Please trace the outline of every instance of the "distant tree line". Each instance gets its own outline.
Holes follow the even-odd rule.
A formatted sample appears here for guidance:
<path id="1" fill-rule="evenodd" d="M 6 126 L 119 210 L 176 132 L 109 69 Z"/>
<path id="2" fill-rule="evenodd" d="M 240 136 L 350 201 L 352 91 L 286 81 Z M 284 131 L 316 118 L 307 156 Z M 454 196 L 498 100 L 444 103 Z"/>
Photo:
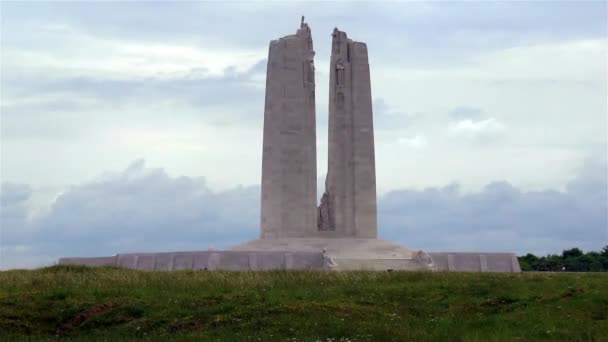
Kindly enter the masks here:
<path id="1" fill-rule="evenodd" d="M 608 272 L 608 244 L 599 252 L 592 251 L 585 253 L 578 248 L 564 250 L 561 255 L 555 254 L 550 254 L 546 256 L 537 257 L 533 254 L 529 253 L 524 256 L 518 257 L 522 271 L 537 271 L 566 272 Z"/>

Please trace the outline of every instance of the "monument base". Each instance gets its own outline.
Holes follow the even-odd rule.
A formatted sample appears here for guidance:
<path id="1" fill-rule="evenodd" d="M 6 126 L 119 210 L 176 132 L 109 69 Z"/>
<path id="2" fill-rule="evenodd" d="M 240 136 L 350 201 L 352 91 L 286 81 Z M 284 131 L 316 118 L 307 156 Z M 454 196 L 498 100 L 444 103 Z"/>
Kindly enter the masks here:
<path id="1" fill-rule="evenodd" d="M 428 253 L 431 256 L 435 270 L 447 271 L 470 272 L 522 272 L 516 255 L 512 253 L 487 253 L 457 252 L 446 252 L 442 253 L 434 252 Z"/>
<path id="2" fill-rule="evenodd" d="M 251 271 L 274 270 L 320 270 L 324 268 L 324 260 L 322 252 L 266 252 L 262 251 L 254 252 L 228 251 L 219 251 L 212 250 L 208 251 L 174 252 L 148 253 L 136 253 L 118 254 L 106 257 L 60 258 L 59 265 L 108 266 L 149 271 L 204 270 Z"/>
<path id="3" fill-rule="evenodd" d="M 391 270 L 424 271 L 493 272 L 521 272 L 516 255 L 509 253 L 465 253 L 461 252 L 441 253 L 426 253 L 421 251 L 408 249 L 388 241 L 373 239 L 337 238 L 266 238 L 243 243 L 229 250 L 219 251 L 212 250 L 208 251 L 118 254 L 106 257 L 62 258 L 58 260 L 61 265 L 109 266 L 152 271 L 194 270 L 231 270 L 235 271 L 278 270 L 333 270 L 337 271 L 354 270 L 384 271 Z"/>
<path id="4" fill-rule="evenodd" d="M 421 251 L 408 249 L 396 244 L 387 241 L 375 239 L 347 238 L 265 238 L 247 242 L 232 248 L 231 251 L 254 252 L 280 252 L 305 253 L 322 252 L 325 262 L 325 268 L 334 270 L 433 270 L 432 261 L 428 254 Z"/>

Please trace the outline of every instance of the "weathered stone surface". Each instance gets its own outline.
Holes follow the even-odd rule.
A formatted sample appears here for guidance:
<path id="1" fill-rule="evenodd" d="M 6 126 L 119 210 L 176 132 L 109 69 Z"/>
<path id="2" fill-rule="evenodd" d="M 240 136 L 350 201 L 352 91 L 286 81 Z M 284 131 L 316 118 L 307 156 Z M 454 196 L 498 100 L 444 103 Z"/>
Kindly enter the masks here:
<path id="1" fill-rule="evenodd" d="M 169 271 L 173 270 L 173 253 L 157 253 L 155 259 L 155 265 L 154 270 L 159 271 Z"/>
<path id="2" fill-rule="evenodd" d="M 271 270 L 292 269 L 301 270 L 314 269 L 319 270 L 323 269 L 323 259 L 321 251 L 311 252 L 262 251 L 256 252 L 227 251 L 202 251 L 198 252 L 152 253 L 137 253 L 121 254 L 111 257 L 73 258 L 59 258 L 59 265 L 111 266 L 150 271 L 199 270 L 231 270 L 235 271 L 256 270 Z"/>
<path id="3" fill-rule="evenodd" d="M 173 262 L 173 270 L 192 269 L 193 269 L 194 255 L 194 253 L 188 252 L 181 252 L 179 253 L 174 253 Z"/>
<path id="4" fill-rule="evenodd" d="M 267 238 L 252 241 L 233 247 L 234 251 L 247 251 L 256 253 L 276 251 L 289 252 L 292 256 L 287 255 L 285 261 L 287 269 L 294 268 L 305 268 L 307 263 L 312 262 L 317 265 L 318 254 L 310 254 L 313 259 L 309 260 L 301 256 L 300 252 L 312 253 L 321 251 L 321 263 L 324 269 L 339 270 L 354 270 L 358 269 L 373 270 L 432 270 L 431 259 L 420 258 L 420 251 L 416 251 L 405 248 L 397 244 L 382 240 L 374 239 L 339 238 L 287 238 L 273 239 Z M 333 265 L 326 265 L 330 259 Z"/>
<path id="5" fill-rule="evenodd" d="M 195 253 L 193 259 L 193 264 L 192 269 L 195 270 L 207 270 L 208 268 L 209 253 Z"/>
<path id="6" fill-rule="evenodd" d="M 250 269 L 250 262 L 249 258 L 251 253 L 247 253 L 228 251 L 223 251 L 220 258 L 218 260 L 218 264 L 217 268 L 224 270 L 237 270 Z"/>
<path id="7" fill-rule="evenodd" d="M 146 254 L 140 254 L 138 259 L 137 268 L 137 269 L 149 271 L 153 271 L 155 266 L 156 259 L 154 253 L 150 253 Z"/>
<path id="8" fill-rule="evenodd" d="M 332 52 L 330 66 L 328 169 L 326 181 L 326 189 L 318 209 L 318 231 L 323 232 L 333 231 L 335 235 L 342 237 L 377 238 L 377 220 L 375 162 L 371 85 L 366 43 L 351 41 L 344 32 L 334 29 L 332 43 Z"/>
<path id="9" fill-rule="evenodd" d="M 290 35 L 270 42 L 267 70 L 264 118 L 261 202 L 261 237 L 302 237 L 313 233 L 316 229 L 316 130 L 315 107 L 314 54 L 310 27 L 302 20 L 301 26 L 295 35 Z"/>
<path id="10" fill-rule="evenodd" d="M 430 252 L 429 255 L 431 256 L 435 270 L 470 272 L 521 272 L 520 266 L 516 256 L 512 253 L 478 253 L 456 252 L 450 252 L 440 253 Z"/>
<path id="11" fill-rule="evenodd" d="M 149 271 L 167 271 L 183 269 L 202 270 L 280 270 L 285 269 L 314 270 L 428 270 L 474 272 L 521 272 L 520 267 L 515 255 L 511 253 L 423 253 L 407 249 L 393 243 L 377 239 L 325 238 L 286 238 L 284 239 L 264 239 L 252 241 L 236 247 L 231 251 L 213 251 L 162 253 L 140 253 L 120 254 L 108 257 L 74 258 L 60 258 L 59 265 L 112 266 Z M 332 266 L 327 265 L 327 259 L 331 260 Z"/>
<path id="12" fill-rule="evenodd" d="M 117 262 L 116 266 L 126 268 L 137 268 L 137 265 L 139 257 L 135 254 L 124 254 L 122 255 L 118 255 Z"/>
<path id="13" fill-rule="evenodd" d="M 257 260 L 256 265 L 256 270 L 263 270 L 282 269 L 286 269 L 285 262 L 284 253 L 281 251 L 282 257 L 277 257 L 276 252 L 260 251 L 257 251 L 248 253 L 255 255 Z"/>

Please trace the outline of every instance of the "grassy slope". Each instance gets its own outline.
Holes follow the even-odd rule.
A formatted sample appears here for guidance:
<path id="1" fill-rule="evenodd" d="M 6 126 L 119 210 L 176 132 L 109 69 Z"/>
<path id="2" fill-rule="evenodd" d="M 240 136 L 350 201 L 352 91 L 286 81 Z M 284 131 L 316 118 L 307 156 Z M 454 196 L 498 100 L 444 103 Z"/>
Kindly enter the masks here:
<path id="1" fill-rule="evenodd" d="M 294 337 L 298 340 L 390 340 L 511 340 L 519 338 L 526 340 L 608 340 L 608 273 L 566 274 L 515 274 L 372 272 L 146 272 L 105 268 L 51 267 L 33 271 L 0 271 L 0 333 L 5 339 L 22 339 L 23 335 L 86 339 L 126 337 L 142 337 L 163 340 L 168 336 L 205 338 L 211 340 L 290 340 Z"/>

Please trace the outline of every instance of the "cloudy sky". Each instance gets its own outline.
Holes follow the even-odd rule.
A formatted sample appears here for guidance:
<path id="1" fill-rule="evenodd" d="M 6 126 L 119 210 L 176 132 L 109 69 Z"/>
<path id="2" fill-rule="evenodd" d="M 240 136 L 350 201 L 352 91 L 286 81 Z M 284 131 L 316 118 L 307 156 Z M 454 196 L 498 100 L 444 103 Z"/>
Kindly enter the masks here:
<path id="1" fill-rule="evenodd" d="M 327 115 L 330 33 L 337 26 L 355 40 L 368 43 L 374 105 L 380 236 L 413 248 L 434 251 L 501 251 L 549 253 L 576 246 L 588 250 L 608 245 L 606 158 L 607 136 L 607 7 L 605 2 L 453 2 L 321 3 L 203 3 L 1 2 L 1 157 L 0 268 L 31 267 L 51 264 L 60 256 L 110 255 L 119 252 L 188 250 L 227 247 L 258 236 L 264 89 L 268 41 L 295 32 L 303 14 L 312 29 L 316 53 L 318 178 L 321 185 L 327 168 Z"/>

